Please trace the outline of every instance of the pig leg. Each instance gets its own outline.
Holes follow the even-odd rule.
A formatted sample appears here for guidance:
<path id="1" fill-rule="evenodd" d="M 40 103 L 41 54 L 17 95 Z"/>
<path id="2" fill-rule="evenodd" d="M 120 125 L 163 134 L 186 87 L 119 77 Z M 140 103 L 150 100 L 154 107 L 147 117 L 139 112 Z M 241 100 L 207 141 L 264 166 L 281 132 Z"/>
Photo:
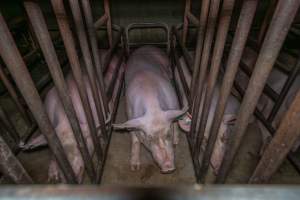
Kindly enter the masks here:
<path id="1" fill-rule="evenodd" d="M 141 144 L 137 136 L 135 135 L 139 133 L 131 132 L 132 143 L 131 156 L 130 165 L 131 163 L 131 170 L 134 171 L 140 170 L 140 148 Z"/>
<path id="2" fill-rule="evenodd" d="M 176 145 L 179 143 L 179 133 L 178 126 L 177 122 L 176 122 L 172 124 L 172 128 L 173 140 L 173 144 Z"/>
<path id="3" fill-rule="evenodd" d="M 48 183 L 58 183 L 62 181 L 63 181 L 63 177 L 62 177 L 58 166 L 54 158 L 52 158 L 49 165 L 48 176 Z"/>

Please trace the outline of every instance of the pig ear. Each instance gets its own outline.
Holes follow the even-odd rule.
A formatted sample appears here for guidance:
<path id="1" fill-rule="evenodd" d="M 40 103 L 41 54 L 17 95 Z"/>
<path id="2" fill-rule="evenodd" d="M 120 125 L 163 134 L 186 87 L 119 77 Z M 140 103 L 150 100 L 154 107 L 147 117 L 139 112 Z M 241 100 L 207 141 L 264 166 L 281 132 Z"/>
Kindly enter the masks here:
<path id="1" fill-rule="evenodd" d="M 170 121 L 175 121 L 179 119 L 184 115 L 185 115 L 188 110 L 188 106 L 187 105 L 185 106 L 180 110 L 171 110 L 165 111 L 165 114 L 166 118 Z"/>
<path id="2" fill-rule="evenodd" d="M 115 131 L 116 130 L 126 130 L 130 131 L 141 130 L 142 128 L 142 119 L 140 118 L 135 118 L 137 119 L 132 119 L 120 124 L 114 124 L 112 125 Z"/>

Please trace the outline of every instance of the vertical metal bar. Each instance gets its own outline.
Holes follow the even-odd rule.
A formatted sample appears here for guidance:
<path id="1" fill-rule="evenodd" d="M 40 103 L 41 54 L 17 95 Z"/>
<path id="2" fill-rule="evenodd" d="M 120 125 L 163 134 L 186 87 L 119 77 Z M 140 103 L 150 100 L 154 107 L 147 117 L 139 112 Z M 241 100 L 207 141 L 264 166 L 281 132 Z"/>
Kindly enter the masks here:
<path id="1" fill-rule="evenodd" d="M 193 145 L 194 147 L 194 152 L 199 150 L 200 150 L 200 145 L 204 136 L 200 133 L 199 135 L 197 130 L 197 126 L 199 123 L 198 116 L 199 116 L 201 100 L 202 98 L 202 94 L 207 73 L 208 64 L 210 56 L 211 48 L 214 36 L 216 23 L 217 21 L 220 3 L 222 1 L 218 0 L 212 0 L 210 5 L 210 9 L 208 18 L 207 27 L 204 44 L 203 48 L 202 55 L 199 72 L 199 78 L 197 83 L 197 87 L 193 103 L 194 102 L 192 110 L 192 118 L 191 129 L 190 134 L 194 143 Z M 194 159 L 198 159 L 198 154 L 194 153 Z"/>
<path id="2" fill-rule="evenodd" d="M 258 40 L 257 38 L 258 45 L 261 45 L 263 41 L 267 30 L 269 26 L 270 22 L 272 18 L 272 16 L 276 7 L 277 3 L 278 0 L 270 0 L 270 4 L 264 17 L 261 27 L 259 31 Z"/>
<path id="3" fill-rule="evenodd" d="M 82 5 L 86 23 L 88 35 L 89 35 L 90 43 L 95 65 L 96 71 L 98 76 L 99 84 L 99 88 L 102 98 L 103 105 L 105 112 L 107 115 L 109 111 L 108 107 L 108 103 L 107 96 L 105 92 L 105 87 L 103 79 L 103 66 L 101 66 L 100 58 L 100 54 L 98 48 L 96 35 L 96 31 L 94 27 L 92 13 L 91 6 L 89 0 L 81 0 Z"/>
<path id="4" fill-rule="evenodd" d="M 219 72 L 221 64 L 224 49 L 225 45 L 230 24 L 232 14 L 234 6 L 235 0 L 224 0 L 223 2 L 219 20 L 219 24 L 217 28 L 217 32 L 215 42 L 212 58 L 210 70 L 208 77 L 207 84 L 207 89 L 204 95 L 204 100 L 203 109 L 200 116 L 199 134 L 204 135 L 205 130 L 207 123 L 210 107 L 213 96 L 215 86 Z M 204 181 L 205 176 L 210 162 L 210 158 L 206 158 L 205 163 L 199 162 L 203 164 L 200 170 L 200 180 Z M 200 154 L 200 147 L 198 151 Z"/>
<path id="5" fill-rule="evenodd" d="M 106 22 L 107 30 L 108 38 L 109 42 L 109 46 L 112 47 L 113 40 L 112 25 L 111 20 L 110 9 L 109 0 L 104 0 L 104 7 L 105 13 L 107 16 L 108 17 Z"/>
<path id="6" fill-rule="evenodd" d="M 26 171 L 23 166 L 15 156 L 9 147 L 3 139 L 0 133 L 0 161 L 1 159 L 0 166 L 0 170 L 3 174 L 11 179 L 14 183 L 21 184 L 31 184 L 34 182 L 33 181 Z"/>
<path id="7" fill-rule="evenodd" d="M 284 117 L 270 144 L 268 146 L 258 164 L 254 172 L 249 181 L 249 183 L 263 183 L 267 182 L 270 178 L 276 171 L 282 163 L 297 140 L 300 135 L 300 122 L 299 124 L 300 118 L 300 92 L 299 90 L 291 105 Z"/>
<path id="8" fill-rule="evenodd" d="M 31 120 L 28 114 L 23 106 L 20 102 L 15 89 L 11 83 L 8 79 L 8 78 L 5 74 L 4 69 L 3 71 L 3 67 L 0 63 L 0 77 L 4 85 L 8 91 L 8 92 L 13 100 L 13 101 L 16 105 L 17 108 L 25 122 L 30 128 L 31 124 Z"/>
<path id="9" fill-rule="evenodd" d="M 224 159 L 222 163 L 217 177 L 216 182 L 220 183 L 224 182 L 227 176 L 232 163 L 243 138 L 246 129 L 248 124 L 249 119 L 254 111 L 259 98 L 263 90 L 265 84 L 275 62 L 281 47 L 296 14 L 300 4 L 300 0 L 279 0 L 276 10 L 262 46 L 260 53 L 256 62 L 255 67 L 247 88 L 244 98 L 237 116 L 237 121 L 233 129 L 232 134 L 233 137 L 229 138 L 228 144 L 228 148 L 225 153 Z"/>
<path id="10" fill-rule="evenodd" d="M 39 95 L 36 89 L 28 71 L 24 62 L 18 50 L 11 34 L 1 14 L 0 15 L 0 54 L 18 87 L 32 113 L 35 118 L 38 125 L 41 131 L 45 136 L 47 140 L 51 150 L 55 157 L 66 179 L 70 183 L 76 183 L 77 181 L 73 170 L 65 154 L 62 146 L 57 136 L 45 111 L 43 104 Z"/>
<path id="11" fill-rule="evenodd" d="M 208 14 L 209 10 L 210 0 L 204 0 L 202 1 L 200 19 L 198 29 L 197 38 L 197 42 L 195 54 L 195 58 L 193 68 L 193 73 L 192 80 L 190 88 L 191 88 L 191 98 L 193 98 L 195 94 L 196 84 L 195 86 L 197 79 L 198 81 L 199 74 L 199 70 L 201 59 L 203 45 L 205 33 L 205 31 L 207 23 Z"/>
<path id="12" fill-rule="evenodd" d="M 96 73 L 95 73 L 91 56 L 91 54 L 88 43 L 86 32 L 85 32 L 83 20 L 78 0 L 69 0 L 69 2 L 74 20 L 76 30 L 83 56 L 83 59 L 88 73 L 88 77 L 91 84 L 92 93 L 95 100 L 95 103 L 97 115 L 100 123 L 101 132 L 105 140 L 107 141 L 108 136 L 107 135 L 105 122 L 104 115 L 105 111 L 102 109 L 99 92 L 98 88 L 97 79 Z"/>
<path id="13" fill-rule="evenodd" d="M 185 46 L 186 45 L 186 41 L 188 32 L 188 27 L 189 23 L 188 16 L 188 12 L 190 12 L 191 4 L 191 0 L 185 0 L 185 9 L 183 23 L 182 39 L 182 46 Z"/>
<path id="14" fill-rule="evenodd" d="M 79 59 L 76 51 L 75 42 L 68 20 L 65 8 L 64 7 L 63 0 L 50 0 L 57 20 L 58 25 L 67 54 L 75 81 L 77 85 L 79 94 L 82 102 L 83 106 L 87 119 L 88 124 L 95 149 L 99 161 L 103 159 L 103 153 L 99 139 L 97 135 L 97 131 L 94 119 L 93 120 L 92 109 L 90 103 L 88 99 L 87 93 L 83 77 Z"/>
<path id="15" fill-rule="evenodd" d="M 14 124 L 11 122 L 10 118 L 6 112 L 0 104 L 0 120 L 7 129 L 7 130 L 11 135 L 12 139 L 13 138 L 16 143 L 18 143 L 20 139 L 20 137 L 16 129 L 15 128 Z"/>
<path id="16" fill-rule="evenodd" d="M 77 119 L 76 114 L 71 98 L 69 94 L 68 87 L 64 79 L 63 73 L 57 56 L 49 33 L 47 27 L 44 17 L 40 8 L 35 2 L 29 1 L 25 1 L 24 5 L 34 32 L 37 38 L 39 44 L 42 51 L 55 86 L 58 92 L 59 98 L 62 103 L 67 117 L 69 121 L 80 152 L 83 160 L 86 171 L 92 182 L 96 179 L 94 179 L 96 173 L 93 164 L 91 156 L 89 153 L 81 128 L 79 124 L 79 120 Z"/>
<path id="17" fill-rule="evenodd" d="M 290 88 L 294 82 L 297 77 L 299 72 L 300 72 L 300 55 L 297 61 L 296 65 L 292 71 L 289 75 L 288 78 L 285 83 L 281 91 L 279 96 L 276 100 L 274 105 L 267 119 L 270 124 L 274 119 L 285 98 L 287 94 L 288 93 Z"/>

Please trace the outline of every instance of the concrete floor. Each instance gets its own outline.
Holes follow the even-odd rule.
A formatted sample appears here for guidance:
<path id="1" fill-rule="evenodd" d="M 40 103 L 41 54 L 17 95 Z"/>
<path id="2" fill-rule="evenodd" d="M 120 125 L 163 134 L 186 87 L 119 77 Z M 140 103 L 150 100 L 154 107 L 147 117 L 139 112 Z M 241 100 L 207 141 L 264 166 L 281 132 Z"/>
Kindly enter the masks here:
<path id="1" fill-rule="evenodd" d="M 180 133 L 180 141 L 175 150 L 175 155 L 176 171 L 171 174 L 161 174 L 159 168 L 154 162 L 149 152 L 143 147 L 141 151 L 141 169 L 138 171 L 131 171 L 129 162 L 130 158 L 131 139 L 130 134 L 127 133 L 113 132 L 110 145 L 106 162 L 102 179 L 102 185 L 131 185 L 136 186 L 141 185 L 145 186 L 176 185 L 190 185 L 195 183 L 194 171 L 186 137 L 184 133 Z M 116 122 L 122 122 L 126 121 L 124 101 L 122 97 L 119 108 Z"/>

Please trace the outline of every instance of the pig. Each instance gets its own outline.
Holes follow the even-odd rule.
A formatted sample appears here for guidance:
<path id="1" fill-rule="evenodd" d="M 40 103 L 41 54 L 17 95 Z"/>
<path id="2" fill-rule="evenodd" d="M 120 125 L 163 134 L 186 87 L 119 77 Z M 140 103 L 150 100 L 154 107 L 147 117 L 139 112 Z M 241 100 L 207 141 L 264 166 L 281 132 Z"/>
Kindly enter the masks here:
<path id="1" fill-rule="evenodd" d="M 173 123 L 187 112 L 188 105 L 184 105 L 180 110 L 176 92 L 172 85 L 171 81 L 169 65 L 170 65 L 168 57 L 161 49 L 151 46 L 144 46 L 135 50 L 129 57 L 125 72 L 125 85 L 126 107 L 127 116 L 129 120 L 123 123 L 117 124 L 113 124 L 114 130 L 126 130 L 130 131 L 132 143 L 130 165 L 132 171 L 139 170 L 141 165 L 140 160 L 140 145 L 142 144 L 151 152 L 152 156 L 160 169 L 161 173 L 172 173 L 176 168 L 174 162 L 174 155 L 173 142 L 179 140 L 174 138 L 178 137 L 177 132 L 173 127 Z"/>
<path id="2" fill-rule="evenodd" d="M 80 153 L 72 130 L 64 110 L 56 89 L 54 86 L 47 92 L 44 102 L 45 109 L 49 118 L 62 145 L 74 171 L 78 182 L 83 183 L 84 164 Z M 72 74 L 68 73 L 65 80 L 67 85 L 69 94 L 71 98 L 80 126 L 82 132 L 90 154 L 92 156 L 94 152 L 94 148 L 88 125 L 87 120 L 78 91 L 77 85 Z M 88 79 L 87 73 L 83 68 L 83 78 L 92 112 L 93 119 L 97 129 L 100 125 L 96 111 L 95 102 L 92 93 L 90 83 Z M 65 183 L 66 181 L 54 158 L 50 161 L 48 173 L 48 182 L 61 182 Z M 20 147 L 24 150 L 31 150 L 41 146 L 48 145 L 44 135 L 39 135 L 32 139 L 25 144 L 21 142 Z M 105 77 L 105 82 L 106 84 L 110 82 L 112 77 L 110 72 L 115 70 L 118 57 L 114 56 L 109 66 L 109 71 Z M 109 114 L 106 123 L 108 123 L 110 119 Z M 103 61 L 104 56 L 101 56 Z M 122 64 L 121 69 L 122 71 L 123 66 Z"/>
<path id="3" fill-rule="evenodd" d="M 214 174 L 217 174 L 223 159 L 225 151 L 227 147 L 227 143 L 228 139 L 231 135 L 231 128 L 235 125 L 236 117 L 240 104 L 236 97 L 231 94 L 228 99 L 228 102 L 226 106 L 224 116 L 218 132 L 218 135 L 210 161 Z M 223 72 L 221 72 L 216 84 L 214 91 L 213 96 L 210 107 L 207 123 L 205 130 L 204 137 L 203 141 L 201 145 L 200 160 L 201 160 L 204 151 L 206 147 L 209 135 L 212 125 L 214 114 L 215 113 L 219 95 L 221 76 Z M 188 70 L 185 62 L 182 56 L 179 60 L 183 70 L 184 75 L 188 85 L 190 86 L 191 82 L 191 75 Z M 179 85 L 179 89 L 183 92 L 183 88 L 182 84 L 180 84 L 178 71 L 176 69 L 175 73 L 175 77 Z M 201 98 L 200 111 L 199 116 L 203 108 L 204 98 L 204 94 Z M 190 124 L 192 119 L 186 119 L 186 123 Z M 206 82 L 205 82 L 203 91 L 205 92 L 206 88 Z M 184 97 L 184 101 L 187 101 L 185 95 Z"/>

